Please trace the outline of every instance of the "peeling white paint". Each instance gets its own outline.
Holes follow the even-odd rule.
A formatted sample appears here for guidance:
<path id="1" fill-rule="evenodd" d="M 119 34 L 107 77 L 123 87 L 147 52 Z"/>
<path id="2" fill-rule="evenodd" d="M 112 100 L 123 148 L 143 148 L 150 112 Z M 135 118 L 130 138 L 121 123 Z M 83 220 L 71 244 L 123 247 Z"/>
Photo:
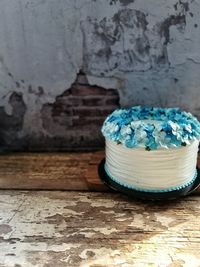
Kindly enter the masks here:
<path id="1" fill-rule="evenodd" d="M 76 244 L 70 243 L 72 244 L 68 243 L 63 243 L 59 245 L 48 245 L 47 247 L 47 251 L 52 251 L 57 252 L 69 250 L 73 248 L 78 248 L 82 245 L 78 244 Z"/>
<path id="2" fill-rule="evenodd" d="M 83 200 L 81 201 L 88 203 L 93 207 L 102 207 L 109 208 L 114 207 L 116 203 L 115 202 L 115 201 L 111 199 L 109 200 L 104 201 L 106 200 L 102 198 L 100 198 L 98 202 L 94 202 L 92 199 L 88 198 L 83 195 L 81 199 Z"/>
<path id="3" fill-rule="evenodd" d="M 105 235 L 109 235 L 114 232 L 118 232 L 119 231 L 115 228 L 110 228 L 110 229 L 106 227 L 94 227 L 93 230 L 101 233 Z"/>
<path id="4" fill-rule="evenodd" d="M 157 219 L 157 221 L 161 223 L 162 225 L 166 227 L 170 227 L 170 224 L 175 220 L 172 218 L 170 218 L 170 216 L 165 215 L 167 216 L 161 215 L 160 217 L 160 214 L 155 213 L 155 215 Z"/>
<path id="5" fill-rule="evenodd" d="M 199 266 L 200 262 L 199 254 L 199 197 L 191 196 L 182 201 L 167 204 L 135 202 L 115 194 L 92 193 L 60 192 L 50 191 L 29 192 L 1 191 L 0 200 L 1 205 L 0 216 L 6 218 L 5 222 L 0 222 L 1 230 L 7 224 L 7 229 L 13 229 L 9 237 L 7 234 L 1 235 L 0 244 L 0 265 L 6 267 L 14 267 L 18 264 L 22 266 L 67 266 L 74 267 L 111 266 L 134 267 L 151 265 L 156 266 Z M 99 201 L 103 199 L 109 203 L 114 198 L 115 205 L 110 207 L 98 206 Z M 77 213 L 70 217 L 65 212 L 66 207 L 70 210 L 72 206 Z M 92 200 L 93 204 L 97 202 L 97 207 L 92 206 L 90 201 L 86 206 L 86 199 Z M 116 221 L 115 218 L 126 218 L 127 221 Z M 47 219 L 48 211 L 50 217 Z"/>

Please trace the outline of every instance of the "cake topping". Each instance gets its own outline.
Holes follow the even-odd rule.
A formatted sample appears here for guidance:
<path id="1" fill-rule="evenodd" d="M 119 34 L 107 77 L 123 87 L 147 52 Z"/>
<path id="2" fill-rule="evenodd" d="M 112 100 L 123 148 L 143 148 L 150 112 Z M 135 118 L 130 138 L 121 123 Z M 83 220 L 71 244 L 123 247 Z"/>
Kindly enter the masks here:
<path id="1" fill-rule="evenodd" d="M 137 148 L 142 147 L 148 150 L 154 150 L 158 148 L 168 148 L 185 146 L 196 140 L 200 140 L 200 122 L 190 113 L 182 111 L 178 108 L 158 108 L 137 106 L 127 109 L 118 109 L 109 115 L 104 122 L 102 129 L 102 132 L 105 137 L 119 144 L 121 144 L 129 148 Z"/>

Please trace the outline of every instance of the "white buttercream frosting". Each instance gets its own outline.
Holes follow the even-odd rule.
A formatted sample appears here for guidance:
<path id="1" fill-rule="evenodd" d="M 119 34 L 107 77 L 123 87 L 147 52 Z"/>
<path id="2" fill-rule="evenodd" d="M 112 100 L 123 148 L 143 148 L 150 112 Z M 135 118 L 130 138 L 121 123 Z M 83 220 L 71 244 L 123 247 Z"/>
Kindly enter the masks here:
<path id="1" fill-rule="evenodd" d="M 197 157 L 199 141 L 195 140 L 189 145 L 176 148 L 164 149 L 162 148 L 155 150 L 148 151 L 143 148 L 129 148 L 108 139 L 106 139 L 106 169 L 109 175 L 121 183 L 130 186 L 141 189 L 156 190 L 169 189 L 167 188 L 178 187 L 188 183 L 194 178 L 196 171 Z"/>

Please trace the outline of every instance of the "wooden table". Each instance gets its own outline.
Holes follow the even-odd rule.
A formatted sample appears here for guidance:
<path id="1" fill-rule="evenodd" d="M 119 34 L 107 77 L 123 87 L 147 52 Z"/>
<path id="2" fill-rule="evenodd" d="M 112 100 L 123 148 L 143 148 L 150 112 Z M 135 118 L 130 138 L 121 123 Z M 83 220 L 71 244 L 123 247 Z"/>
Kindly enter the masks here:
<path id="1" fill-rule="evenodd" d="M 97 169 L 98 165 L 104 156 L 104 151 L 96 151 L 98 152 L 78 153 L 77 152 L 71 153 L 68 152 L 64 153 L 17 153 L 0 155 L 0 189 L 49 189 L 59 190 L 96 191 L 108 191 L 108 189 L 100 180 L 98 176 Z M 200 188 L 197 192 L 200 193 Z"/>
<path id="2" fill-rule="evenodd" d="M 0 267 L 148 267 L 200 267 L 200 196 L 190 196 L 179 200 L 167 202 L 150 202 L 131 200 L 124 196 L 115 193 L 81 192 L 34 191 L 22 192 L 14 191 L 0 191 Z"/>

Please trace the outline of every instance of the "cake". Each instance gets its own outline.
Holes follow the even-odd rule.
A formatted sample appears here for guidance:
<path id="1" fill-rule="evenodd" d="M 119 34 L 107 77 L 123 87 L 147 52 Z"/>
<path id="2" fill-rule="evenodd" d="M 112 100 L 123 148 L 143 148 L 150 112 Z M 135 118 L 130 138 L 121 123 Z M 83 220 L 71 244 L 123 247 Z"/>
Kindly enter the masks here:
<path id="1" fill-rule="evenodd" d="M 178 108 L 157 108 L 136 106 L 128 109 L 118 109 L 108 116 L 104 122 L 102 128 L 102 132 L 105 138 L 106 147 L 105 149 L 106 155 L 104 169 L 109 178 L 115 182 L 127 188 L 145 192 L 168 192 L 181 189 L 193 183 L 197 176 L 197 158 L 200 135 L 200 123 L 192 114 L 182 111 Z"/>

